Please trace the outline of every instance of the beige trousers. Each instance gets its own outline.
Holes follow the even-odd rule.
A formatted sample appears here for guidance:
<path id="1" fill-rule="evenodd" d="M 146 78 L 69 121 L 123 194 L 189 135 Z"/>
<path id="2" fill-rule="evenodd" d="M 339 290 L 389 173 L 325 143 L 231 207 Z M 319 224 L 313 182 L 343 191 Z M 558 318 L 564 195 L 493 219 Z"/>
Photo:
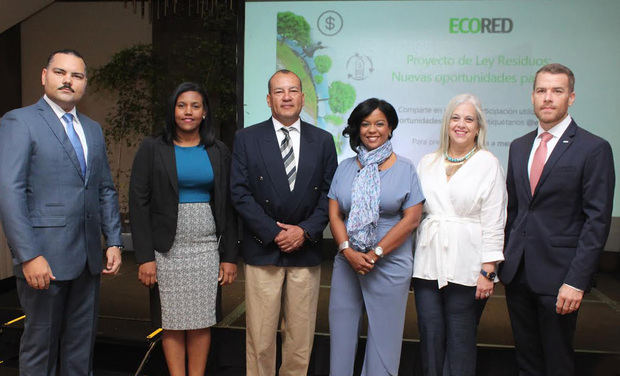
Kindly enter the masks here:
<path id="1" fill-rule="evenodd" d="M 245 275 L 246 323 L 246 376 L 274 376 L 276 364 L 276 339 L 281 307 L 283 311 L 281 326 L 282 348 L 282 362 L 278 376 L 301 376 L 307 374 L 313 343 L 320 282 L 320 266 L 305 267 L 254 266 L 245 264 Z"/>

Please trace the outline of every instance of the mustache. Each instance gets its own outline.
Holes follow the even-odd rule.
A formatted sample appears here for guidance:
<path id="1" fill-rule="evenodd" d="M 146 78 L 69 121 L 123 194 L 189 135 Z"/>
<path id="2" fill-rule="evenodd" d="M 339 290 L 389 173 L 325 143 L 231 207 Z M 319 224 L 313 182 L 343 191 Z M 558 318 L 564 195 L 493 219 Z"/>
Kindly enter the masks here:
<path id="1" fill-rule="evenodd" d="M 70 90 L 70 91 L 74 93 L 74 91 L 71 86 L 70 84 L 64 84 L 64 85 L 58 88 L 58 90 L 60 90 L 65 89 L 65 88 Z"/>

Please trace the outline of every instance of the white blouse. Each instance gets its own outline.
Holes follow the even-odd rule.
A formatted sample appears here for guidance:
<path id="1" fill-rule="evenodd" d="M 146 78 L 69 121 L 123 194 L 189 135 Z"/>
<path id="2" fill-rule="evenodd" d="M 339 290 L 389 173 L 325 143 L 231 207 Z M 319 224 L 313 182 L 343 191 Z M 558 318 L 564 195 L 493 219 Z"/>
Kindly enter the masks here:
<path id="1" fill-rule="evenodd" d="M 418 166 L 418 173 L 425 199 L 423 220 L 417 230 L 413 277 L 429 280 L 437 280 L 439 289 L 446 286 L 448 282 L 469 286 L 476 286 L 482 263 L 502 261 L 507 197 L 504 173 L 497 158 L 487 150 L 480 150 L 459 168 L 449 181 L 446 176 L 444 158 L 435 153 L 424 156 Z"/>

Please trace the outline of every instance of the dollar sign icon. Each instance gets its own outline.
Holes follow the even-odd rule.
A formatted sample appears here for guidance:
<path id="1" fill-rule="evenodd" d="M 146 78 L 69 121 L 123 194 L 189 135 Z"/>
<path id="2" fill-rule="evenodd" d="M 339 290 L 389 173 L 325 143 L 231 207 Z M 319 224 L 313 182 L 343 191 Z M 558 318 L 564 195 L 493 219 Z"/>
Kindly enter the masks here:
<path id="1" fill-rule="evenodd" d="M 330 31 L 334 29 L 335 25 L 334 20 L 335 22 L 334 16 L 333 18 L 330 14 L 325 20 L 325 25 L 326 29 Z"/>
<path id="2" fill-rule="evenodd" d="M 317 27 L 322 34 L 328 36 L 332 36 L 338 34 L 341 30 L 343 26 L 343 19 L 341 15 L 337 12 L 332 10 L 327 10 L 320 15 L 316 22 Z"/>

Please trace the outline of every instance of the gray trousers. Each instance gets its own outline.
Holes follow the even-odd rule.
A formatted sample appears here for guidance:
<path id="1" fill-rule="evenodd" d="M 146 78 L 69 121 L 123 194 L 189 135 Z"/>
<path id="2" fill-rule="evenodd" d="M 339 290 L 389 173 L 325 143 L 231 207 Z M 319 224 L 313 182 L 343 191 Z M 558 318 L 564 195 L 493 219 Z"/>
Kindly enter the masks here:
<path id="1" fill-rule="evenodd" d="M 100 274 L 92 276 L 86 267 L 78 279 L 67 281 L 52 281 L 48 290 L 38 290 L 31 288 L 23 278 L 17 278 L 17 290 L 20 303 L 26 316 L 20 347 L 19 362 L 21 376 L 83 376 L 92 375 L 92 357 L 96 334 L 100 280 Z"/>
<path id="2" fill-rule="evenodd" d="M 330 376 L 349 376 L 353 375 L 358 339 L 364 310 L 368 318 L 368 335 L 363 366 L 361 376 L 386 376 L 398 374 L 407 299 L 411 278 L 411 256 L 401 257 L 397 254 L 391 254 L 380 260 L 369 274 L 362 276 L 353 270 L 343 255 L 339 254 L 335 259 L 331 282 L 329 312 L 330 338 Z M 408 251 L 404 249 L 401 254 Z"/>

